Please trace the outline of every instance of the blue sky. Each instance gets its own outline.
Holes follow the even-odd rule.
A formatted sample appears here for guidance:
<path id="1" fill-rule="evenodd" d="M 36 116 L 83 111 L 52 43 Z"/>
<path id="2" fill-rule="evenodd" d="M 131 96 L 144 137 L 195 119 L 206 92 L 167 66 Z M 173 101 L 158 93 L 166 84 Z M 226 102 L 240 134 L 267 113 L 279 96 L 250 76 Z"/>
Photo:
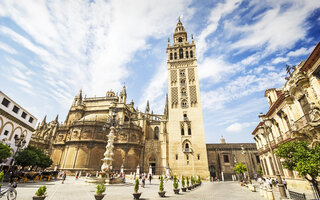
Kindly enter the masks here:
<path id="1" fill-rule="evenodd" d="M 197 55 L 206 139 L 206 143 L 217 143 L 222 134 L 228 142 L 254 142 L 251 133 L 259 121 L 258 114 L 267 111 L 268 107 L 264 92 L 267 88 L 281 87 L 285 80 L 285 64 L 296 65 L 306 59 L 320 39 L 320 1 L 310 0 L 267 0 L 263 1 L 251 0 L 210 1 L 170 0 L 157 1 L 141 0 L 80 1 L 70 0 L 41 1 L 31 0 L 22 1 L 14 0 L 1 0 L 0 5 L 0 89 L 40 120 L 47 114 L 47 119 L 53 120 L 58 113 L 62 122 L 70 107 L 74 97 L 81 88 L 88 97 L 97 96 L 104 96 L 107 90 L 120 91 L 123 83 L 127 86 L 128 100 L 133 100 L 140 110 L 144 110 L 148 99 L 151 109 L 156 113 L 162 114 L 167 86 L 166 50 L 168 37 L 172 40 L 172 35 L 179 15 L 187 31 L 189 39 L 193 33 L 197 48 Z"/>

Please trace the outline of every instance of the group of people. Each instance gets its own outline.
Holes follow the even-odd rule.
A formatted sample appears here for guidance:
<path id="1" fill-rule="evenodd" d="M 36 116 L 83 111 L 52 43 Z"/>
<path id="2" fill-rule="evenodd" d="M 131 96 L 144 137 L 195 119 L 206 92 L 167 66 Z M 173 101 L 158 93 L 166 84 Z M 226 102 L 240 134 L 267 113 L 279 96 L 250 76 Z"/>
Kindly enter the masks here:
<path id="1" fill-rule="evenodd" d="M 260 185 L 262 185 L 267 188 L 272 189 L 273 187 L 278 185 L 278 180 L 276 180 L 272 178 L 268 177 L 268 178 L 259 177 L 257 181 Z M 284 178 L 282 181 L 282 182 L 285 188 L 286 190 L 287 188 L 287 182 Z"/>
<path id="2" fill-rule="evenodd" d="M 139 180 L 140 178 L 141 180 L 141 186 L 144 187 L 145 186 L 145 182 L 147 178 L 148 179 L 150 184 L 151 184 L 152 178 L 152 174 L 151 173 L 147 174 L 148 173 L 144 173 L 140 174 Z M 136 177 L 136 175 L 134 175 L 134 180 Z"/>

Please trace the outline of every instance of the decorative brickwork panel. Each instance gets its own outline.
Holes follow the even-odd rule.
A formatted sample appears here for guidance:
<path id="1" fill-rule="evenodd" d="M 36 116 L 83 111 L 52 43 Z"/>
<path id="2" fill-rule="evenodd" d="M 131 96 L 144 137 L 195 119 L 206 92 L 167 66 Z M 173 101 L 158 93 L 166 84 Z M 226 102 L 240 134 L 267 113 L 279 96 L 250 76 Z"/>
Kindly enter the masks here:
<path id="1" fill-rule="evenodd" d="M 171 87 L 171 96 L 172 100 L 171 98 L 172 102 L 172 103 L 177 104 L 178 104 L 178 88 L 177 87 L 173 87 L 172 89 Z"/>
<path id="2" fill-rule="evenodd" d="M 193 68 L 189 68 L 188 71 L 188 79 L 192 81 L 195 80 L 194 68 L 193 70 Z"/>
<path id="3" fill-rule="evenodd" d="M 171 82 L 177 82 L 177 70 L 171 70 Z"/>
<path id="4" fill-rule="evenodd" d="M 189 87 L 190 97 L 190 102 L 193 103 L 197 103 L 197 99 L 196 86 L 191 86 Z"/>

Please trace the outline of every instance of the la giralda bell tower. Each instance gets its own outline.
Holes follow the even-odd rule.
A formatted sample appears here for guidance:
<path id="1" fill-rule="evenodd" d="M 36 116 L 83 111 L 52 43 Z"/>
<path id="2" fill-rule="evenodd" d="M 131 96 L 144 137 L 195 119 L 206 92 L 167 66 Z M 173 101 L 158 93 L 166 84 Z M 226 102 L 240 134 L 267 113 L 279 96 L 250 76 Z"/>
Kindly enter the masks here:
<path id="1" fill-rule="evenodd" d="M 173 36 L 173 45 L 168 41 L 167 53 L 168 77 L 168 122 L 167 126 L 168 136 L 168 150 L 169 166 L 173 174 L 190 176 L 191 175 L 199 175 L 203 178 L 207 178 L 209 176 L 207 155 L 204 130 L 202 108 L 201 104 L 199 83 L 196 56 L 196 46 L 192 37 L 191 43 L 188 42 L 187 33 L 179 17 Z"/>

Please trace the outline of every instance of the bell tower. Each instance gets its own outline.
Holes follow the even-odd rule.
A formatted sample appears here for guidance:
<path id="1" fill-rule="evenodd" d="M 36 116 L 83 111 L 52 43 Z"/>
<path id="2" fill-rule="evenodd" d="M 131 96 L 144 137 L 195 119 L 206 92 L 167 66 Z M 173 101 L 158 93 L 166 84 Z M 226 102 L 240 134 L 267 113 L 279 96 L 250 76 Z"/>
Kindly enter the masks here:
<path id="1" fill-rule="evenodd" d="M 167 55 L 168 77 L 168 126 L 168 164 L 173 174 L 190 176 L 191 175 L 199 175 L 203 178 L 209 178 L 207 155 L 204 130 L 202 109 L 200 95 L 199 81 L 198 76 L 196 55 L 195 53 L 196 47 L 192 36 L 190 44 L 188 41 L 187 33 L 179 17 L 178 22 L 174 31 L 173 38 L 173 44 L 171 45 L 168 39 Z"/>

